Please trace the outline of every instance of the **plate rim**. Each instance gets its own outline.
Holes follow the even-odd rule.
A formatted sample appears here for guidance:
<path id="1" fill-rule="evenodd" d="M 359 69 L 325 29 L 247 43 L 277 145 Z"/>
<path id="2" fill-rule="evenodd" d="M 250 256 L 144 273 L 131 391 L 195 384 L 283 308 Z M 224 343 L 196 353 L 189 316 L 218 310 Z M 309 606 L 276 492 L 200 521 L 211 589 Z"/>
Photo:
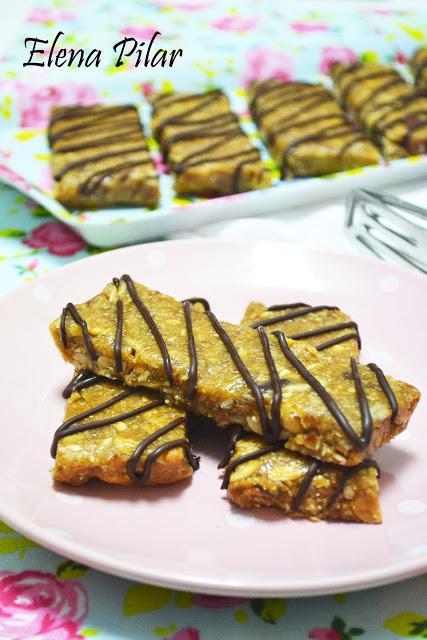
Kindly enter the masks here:
<path id="1" fill-rule="evenodd" d="M 143 569 L 126 561 L 109 558 L 105 553 L 89 550 L 75 541 L 69 541 L 31 522 L 22 514 L 4 511 L 3 505 L 0 500 L 0 518 L 7 524 L 47 549 L 76 561 L 82 562 L 91 568 L 124 578 L 168 588 L 215 595 L 250 597 L 294 597 L 327 595 L 342 591 L 355 591 L 388 584 L 420 575 L 427 570 L 427 557 L 421 556 L 380 569 L 372 569 L 356 572 L 347 573 L 338 577 L 317 577 L 300 581 L 293 579 L 287 582 L 286 577 L 280 577 L 280 584 L 259 586 L 255 589 L 239 580 L 228 580 L 226 584 L 212 576 L 200 578 L 176 573 L 162 569 L 158 571 Z M 153 247 L 168 247 L 200 245 L 242 246 L 253 247 L 263 245 L 279 247 L 284 251 L 288 249 L 299 252 L 341 257 L 357 262 L 361 261 L 374 266 L 380 264 L 388 266 L 391 273 L 401 273 L 427 285 L 427 277 L 404 266 L 377 260 L 379 258 L 343 251 L 289 242 L 273 241 L 206 239 L 187 239 L 139 244 L 112 250 L 116 254 L 143 251 Z M 69 263 L 13 290 L 0 297 L 0 309 L 17 295 L 26 295 L 35 284 L 43 284 L 53 278 L 61 277 L 63 272 L 75 269 L 77 265 L 85 264 L 88 260 L 102 262 L 112 255 L 110 250 L 102 253 Z"/>

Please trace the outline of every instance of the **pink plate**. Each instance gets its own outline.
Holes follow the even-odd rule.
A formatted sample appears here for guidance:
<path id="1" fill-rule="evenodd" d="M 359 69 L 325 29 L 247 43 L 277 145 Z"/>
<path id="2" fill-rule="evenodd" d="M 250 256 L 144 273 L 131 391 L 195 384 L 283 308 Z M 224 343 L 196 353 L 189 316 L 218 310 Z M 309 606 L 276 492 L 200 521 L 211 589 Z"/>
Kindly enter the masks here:
<path id="1" fill-rule="evenodd" d="M 357 319 L 364 344 L 363 361 L 376 361 L 389 373 L 425 389 L 426 351 L 427 278 L 377 260 L 278 243 L 247 243 L 211 241 L 182 241 L 134 246 L 75 262 L 4 297 L 0 303 L 3 372 L 0 477 L 0 517 L 19 531 L 60 554 L 113 574 L 179 589 L 236 596 L 290 596 L 315 595 L 382 584 L 422 573 L 427 567 L 426 403 L 421 401 L 408 431 L 377 455 L 384 472 L 381 480 L 384 523 L 379 526 L 286 520 L 278 510 L 242 511 L 231 506 L 220 489 L 220 473 L 217 469 L 218 451 L 201 442 L 202 464 L 192 481 L 166 488 L 111 487 L 96 483 L 80 489 L 52 486 L 49 447 L 54 430 L 62 421 L 64 403 L 59 392 L 73 373 L 58 355 L 47 330 L 49 321 L 58 316 L 66 301 L 83 301 L 97 293 L 110 278 L 129 272 L 136 280 L 182 299 L 191 296 L 207 296 L 220 317 L 238 322 L 248 301 L 256 299 L 270 304 L 301 300 L 314 304 L 337 304 Z"/>

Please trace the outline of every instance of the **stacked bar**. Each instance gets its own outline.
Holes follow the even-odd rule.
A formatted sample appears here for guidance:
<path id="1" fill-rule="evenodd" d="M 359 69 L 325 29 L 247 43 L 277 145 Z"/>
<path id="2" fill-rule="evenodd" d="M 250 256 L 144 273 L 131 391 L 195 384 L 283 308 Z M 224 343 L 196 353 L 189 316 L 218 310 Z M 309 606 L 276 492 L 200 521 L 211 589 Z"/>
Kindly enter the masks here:
<path id="1" fill-rule="evenodd" d="M 188 300 L 183 303 L 137 284 L 128 275 L 116 280 L 89 302 L 76 306 L 70 303 L 50 328 L 55 342 L 65 358 L 79 369 L 89 369 L 95 374 L 122 381 L 131 387 L 143 385 L 161 393 L 169 405 L 193 411 L 212 418 L 221 426 L 234 423 L 262 436 L 236 442 L 236 452 L 231 454 L 226 472 L 231 499 L 243 465 L 267 454 L 264 479 L 276 486 L 275 498 L 267 498 L 292 514 L 320 518 L 338 518 L 378 522 L 379 506 L 372 503 L 373 496 L 378 494 L 375 465 L 367 456 L 405 428 L 420 395 L 414 387 L 385 376 L 378 367 L 358 365 L 354 357 L 334 357 L 329 349 L 319 350 L 301 340 L 287 340 L 283 332 L 268 333 L 262 325 L 256 329 L 220 323 L 205 301 Z M 289 468 L 290 490 L 285 490 L 279 476 L 287 464 Z M 259 493 L 250 490 L 242 500 Z M 312 505 L 313 491 L 318 496 Z M 242 484 L 237 492 L 242 496 Z"/>
<path id="2" fill-rule="evenodd" d="M 203 94 L 183 93 L 165 93 L 155 95 L 152 99 L 152 131 L 159 144 L 166 162 L 175 178 L 175 191 L 179 194 L 195 194 L 208 197 L 222 195 L 233 194 L 269 186 L 271 179 L 261 160 L 259 151 L 251 142 L 240 126 L 238 117 L 231 109 L 227 98 L 222 91 L 218 90 Z"/>
<path id="3" fill-rule="evenodd" d="M 380 156 L 374 145 L 351 123 L 330 92 L 321 85 L 302 82 L 283 82 L 272 79 L 252 84 L 250 91 L 250 107 L 253 118 L 269 151 L 281 170 L 282 177 L 303 176 L 316 176 L 379 163 Z"/>
<path id="4" fill-rule="evenodd" d="M 427 94 L 421 89 L 414 87 L 406 82 L 393 67 L 377 63 L 367 64 L 360 63 L 348 64 L 339 63 L 334 66 L 331 72 L 337 96 L 343 106 L 366 131 L 379 146 L 385 159 L 393 159 L 426 152 L 427 147 Z"/>
<path id="5" fill-rule="evenodd" d="M 56 459 L 52 477 L 57 481 L 80 485 L 95 477 L 111 484 L 125 485 L 135 483 L 150 485 L 173 483 L 189 477 L 198 466 L 198 460 L 193 454 L 186 436 L 186 416 L 184 412 L 166 406 L 163 400 L 144 389 L 123 387 L 120 383 L 98 376 L 86 371 L 76 375 L 64 391 L 64 395 L 67 399 L 64 423 L 56 430 L 50 454 Z"/>
<path id="6" fill-rule="evenodd" d="M 55 181 L 55 197 L 69 209 L 87 209 L 123 205 L 156 206 L 160 197 L 157 174 L 150 156 L 137 109 L 133 105 L 111 106 L 88 106 L 57 107 L 52 110 L 49 129 L 49 141 L 52 153 L 52 170 Z"/>

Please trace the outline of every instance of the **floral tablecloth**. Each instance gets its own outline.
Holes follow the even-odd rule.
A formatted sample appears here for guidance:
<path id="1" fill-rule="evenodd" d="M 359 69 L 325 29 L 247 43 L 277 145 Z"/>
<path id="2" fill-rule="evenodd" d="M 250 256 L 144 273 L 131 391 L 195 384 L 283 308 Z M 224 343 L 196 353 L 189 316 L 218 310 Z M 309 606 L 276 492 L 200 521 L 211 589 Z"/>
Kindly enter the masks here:
<path id="1" fill-rule="evenodd" d="M 134 82 L 135 96 L 150 89 L 153 78 L 153 69 L 133 69 L 131 64 L 115 69 L 110 45 L 124 36 L 145 40 L 157 29 L 162 32 L 163 46 L 184 48 L 183 64 L 173 69 L 161 69 L 164 86 L 182 85 L 189 70 L 198 75 L 201 87 L 212 86 L 220 76 L 223 85 L 275 74 L 285 78 L 322 75 L 334 60 L 383 59 L 403 65 L 416 46 L 425 41 L 427 30 L 427 10 L 388 9 L 386 4 L 358 10 L 351 3 L 306 5 L 252 0 L 162 0 L 113 2 L 109 0 L 41 0 L 33 6 L 15 44 L 0 60 L 0 126 L 44 127 L 50 106 L 72 101 L 89 102 L 102 98 L 106 86 L 110 94 L 119 95 L 124 80 Z M 425 576 L 390 586 L 356 593 L 306 599 L 232 599 L 177 592 L 107 576 L 42 549 L 0 521 L 0 637 L 9 639 L 78 640 L 87 637 L 106 639 L 229 640 L 245 638 L 347 640 L 361 636 L 375 640 L 398 638 L 427 638 L 427 584 Z M 0 293 L 4 293 L 57 267 L 98 251 L 85 243 L 36 204 L 0 184 Z M 59 30 L 65 31 L 66 47 L 101 47 L 105 55 L 102 69 L 23 68 L 23 38 L 30 35 L 51 40 Z"/>

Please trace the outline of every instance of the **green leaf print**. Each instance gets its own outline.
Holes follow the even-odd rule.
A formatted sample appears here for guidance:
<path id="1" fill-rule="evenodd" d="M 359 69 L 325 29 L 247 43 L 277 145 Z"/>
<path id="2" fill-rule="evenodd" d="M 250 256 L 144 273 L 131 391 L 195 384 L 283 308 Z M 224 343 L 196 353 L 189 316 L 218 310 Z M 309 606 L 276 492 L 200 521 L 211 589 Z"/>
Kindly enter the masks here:
<path id="1" fill-rule="evenodd" d="M 56 574 L 60 579 L 69 580 L 75 579 L 83 576 L 87 573 L 88 569 L 85 565 L 71 561 L 66 561 L 57 566 Z"/>
<path id="2" fill-rule="evenodd" d="M 424 616 L 415 612 L 403 612 L 389 619 L 384 623 L 384 627 L 392 631 L 396 634 L 402 637 L 413 638 L 427 638 L 427 618 Z"/>
<path id="3" fill-rule="evenodd" d="M 272 624 L 276 624 L 283 616 L 286 610 L 286 601 L 283 599 L 254 599 L 249 603 L 253 612 L 265 622 Z"/>
<path id="4" fill-rule="evenodd" d="M 163 607 L 170 601 L 171 595 L 171 590 L 149 585 L 134 585 L 128 589 L 125 595 L 124 600 L 123 612 L 125 616 L 130 616 L 154 611 Z"/>
<path id="5" fill-rule="evenodd" d="M 33 547 L 37 547 L 37 544 L 21 536 L 17 535 L 17 536 L 7 536 L 0 537 L 0 554 L 10 554 L 19 553 L 19 559 L 23 559 L 25 557 L 27 549 Z"/>
<path id="6" fill-rule="evenodd" d="M 0 230 L 0 237 L 22 237 L 26 235 L 26 232 L 22 230 L 14 228 L 8 228 Z"/>
<path id="7" fill-rule="evenodd" d="M 10 532 L 14 533 L 14 530 L 5 523 L 1 521 L 0 522 L 0 533 L 10 533 Z"/>
<path id="8" fill-rule="evenodd" d="M 345 632 L 345 622 L 339 617 L 337 616 L 333 618 L 331 625 L 332 629 L 341 635 Z"/>

